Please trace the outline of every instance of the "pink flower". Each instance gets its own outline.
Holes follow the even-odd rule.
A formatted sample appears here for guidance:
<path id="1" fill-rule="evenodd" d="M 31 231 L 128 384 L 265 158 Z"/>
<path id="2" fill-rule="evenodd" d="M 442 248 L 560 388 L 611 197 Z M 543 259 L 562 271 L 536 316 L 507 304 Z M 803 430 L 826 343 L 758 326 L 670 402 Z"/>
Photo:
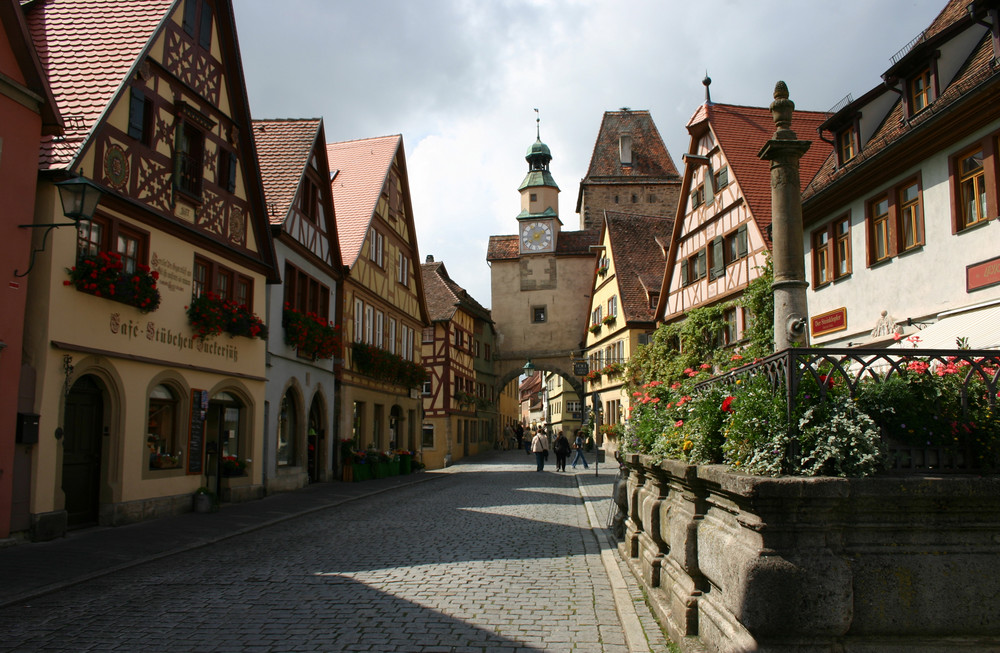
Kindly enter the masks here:
<path id="1" fill-rule="evenodd" d="M 742 355 L 738 354 L 734 354 L 730 359 L 732 361 L 738 361 L 743 360 L 743 359 Z"/>
<path id="2" fill-rule="evenodd" d="M 702 363 L 700 366 L 700 369 L 705 370 L 711 369 L 711 365 L 710 365 L 706 363 Z"/>
<path id="3" fill-rule="evenodd" d="M 654 404 L 659 403 L 660 399 L 661 398 L 653 398 L 649 401 Z"/>
<path id="4" fill-rule="evenodd" d="M 727 396 L 723 401 L 720 409 L 724 412 L 730 412 L 730 407 L 734 399 L 734 396 Z"/>
<path id="5" fill-rule="evenodd" d="M 898 341 L 902 338 L 901 334 L 897 332 L 898 333 L 893 333 L 893 337 L 894 341 Z"/>
<path id="6" fill-rule="evenodd" d="M 684 425 L 682 424 L 684 423 L 683 420 L 677 420 L 674 425 L 675 427 L 679 428 Z"/>

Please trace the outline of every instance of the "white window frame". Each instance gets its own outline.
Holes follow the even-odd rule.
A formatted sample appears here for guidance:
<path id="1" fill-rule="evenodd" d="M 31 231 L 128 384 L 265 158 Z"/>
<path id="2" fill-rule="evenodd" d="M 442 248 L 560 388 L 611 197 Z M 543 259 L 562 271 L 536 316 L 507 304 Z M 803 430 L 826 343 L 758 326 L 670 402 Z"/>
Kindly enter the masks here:
<path id="1" fill-rule="evenodd" d="M 374 344 L 380 348 L 384 348 L 384 313 L 381 311 L 376 311 L 375 316 L 375 339 Z"/>
<path id="2" fill-rule="evenodd" d="M 373 344 L 373 321 L 374 307 L 366 304 L 364 314 L 364 329 L 365 337 L 364 342 L 369 345 Z"/>
<path id="3" fill-rule="evenodd" d="M 364 302 L 360 299 L 354 299 L 354 314 L 353 318 L 354 322 L 354 342 L 363 342 L 363 334 Z"/>

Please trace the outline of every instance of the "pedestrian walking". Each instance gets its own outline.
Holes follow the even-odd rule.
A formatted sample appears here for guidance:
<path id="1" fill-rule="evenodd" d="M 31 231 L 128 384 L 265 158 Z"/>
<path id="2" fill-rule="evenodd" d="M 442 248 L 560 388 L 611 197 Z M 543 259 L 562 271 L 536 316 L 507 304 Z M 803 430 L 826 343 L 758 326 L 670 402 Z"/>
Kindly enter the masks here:
<path id="1" fill-rule="evenodd" d="M 557 471 L 565 471 L 566 462 L 571 450 L 569 442 L 561 430 L 560 430 L 553 446 L 553 450 L 556 458 Z"/>
<path id="2" fill-rule="evenodd" d="M 531 451 L 535 454 L 536 462 L 536 471 L 543 472 L 545 460 L 548 454 L 548 440 L 543 431 L 539 429 L 533 438 L 530 445 Z"/>
<path id="3" fill-rule="evenodd" d="M 519 421 L 515 427 L 515 433 L 517 444 L 518 449 L 524 448 L 524 429 L 521 423 Z"/>
<path id="4" fill-rule="evenodd" d="M 579 430 L 577 430 L 574 442 L 575 454 L 571 465 L 575 470 L 578 461 L 582 461 L 584 468 L 590 468 L 584 456 L 584 450 L 585 442 Z"/>

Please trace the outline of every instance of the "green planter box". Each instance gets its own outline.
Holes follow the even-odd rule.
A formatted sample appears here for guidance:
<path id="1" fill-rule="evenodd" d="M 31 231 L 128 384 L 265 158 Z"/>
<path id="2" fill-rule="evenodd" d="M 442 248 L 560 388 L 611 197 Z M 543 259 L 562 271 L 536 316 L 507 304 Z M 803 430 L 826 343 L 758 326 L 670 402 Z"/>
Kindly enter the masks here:
<path id="1" fill-rule="evenodd" d="M 399 455 L 399 472 L 401 475 L 410 474 L 412 470 L 412 457 L 409 455 Z"/>
<path id="2" fill-rule="evenodd" d="M 353 481 L 358 482 L 372 479 L 371 478 L 371 466 L 367 464 L 359 464 L 356 463 L 352 464 L 353 470 Z"/>
<path id="3" fill-rule="evenodd" d="M 400 474 L 400 460 L 394 460 L 387 463 L 389 476 L 396 476 Z"/>
<path id="4" fill-rule="evenodd" d="M 380 462 L 374 465 L 374 478 L 384 478 L 389 476 L 389 463 L 385 462 Z"/>

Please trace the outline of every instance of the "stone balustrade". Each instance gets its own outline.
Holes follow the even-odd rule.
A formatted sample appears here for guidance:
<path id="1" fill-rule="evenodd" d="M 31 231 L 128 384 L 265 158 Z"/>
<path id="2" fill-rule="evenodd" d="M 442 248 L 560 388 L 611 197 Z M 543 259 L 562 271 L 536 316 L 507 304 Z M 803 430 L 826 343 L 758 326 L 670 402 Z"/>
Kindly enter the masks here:
<path id="1" fill-rule="evenodd" d="M 672 460 L 655 466 L 647 456 L 629 455 L 624 460 L 622 491 L 615 498 L 625 515 L 621 553 L 644 584 L 655 613 L 682 650 L 733 653 L 749 651 L 908 652 L 1000 651 L 1000 476 L 881 476 L 858 479 L 823 477 L 759 477 L 735 473 L 721 465 L 695 466 Z"/>

